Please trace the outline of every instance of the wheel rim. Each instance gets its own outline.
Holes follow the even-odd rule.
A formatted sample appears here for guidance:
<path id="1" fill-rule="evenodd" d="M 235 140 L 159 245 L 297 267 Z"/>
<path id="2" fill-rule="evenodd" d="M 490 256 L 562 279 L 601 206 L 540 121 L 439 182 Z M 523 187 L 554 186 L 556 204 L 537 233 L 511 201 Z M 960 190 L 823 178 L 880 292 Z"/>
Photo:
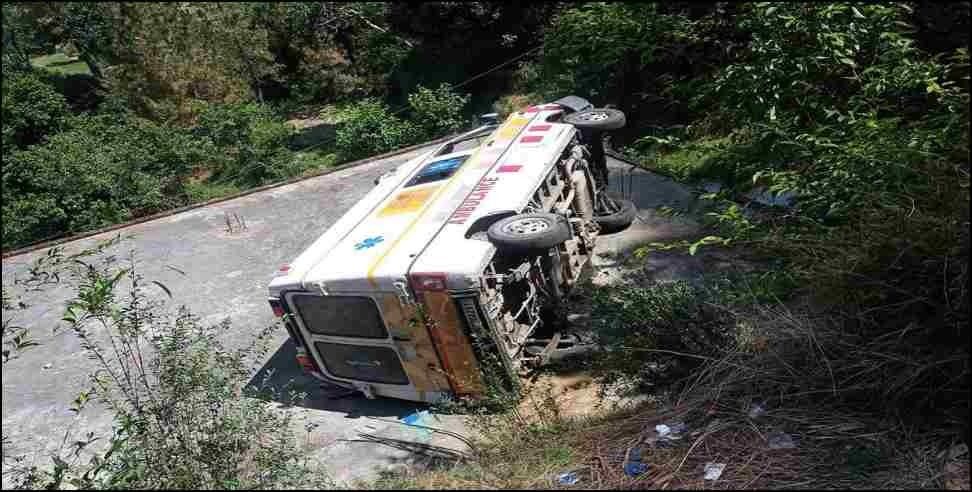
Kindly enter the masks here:
<path id="1" fill-rule="evenodd" d="M 502 230 L 507 233 L 521 236 L 537 234 L 550 229 L 550 224 L 547 220 L 540 218 L 520 218 L 522 219 L 517 219 L 503 226 Z"/>

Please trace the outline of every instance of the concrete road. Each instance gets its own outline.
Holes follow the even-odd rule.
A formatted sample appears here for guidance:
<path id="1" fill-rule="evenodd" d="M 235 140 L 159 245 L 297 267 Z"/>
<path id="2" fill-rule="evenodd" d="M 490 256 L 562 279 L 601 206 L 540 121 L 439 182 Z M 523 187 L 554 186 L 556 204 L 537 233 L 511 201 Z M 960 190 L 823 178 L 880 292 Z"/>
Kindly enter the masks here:
<path id="1" fill-rule="evenodd" d="M 233 327 L 225 334 L 227 343 L 234 346 L 250 339 L 256 332 L 274 321 L 266 300 L 266 283 L 278 266 L 292 260 L 373 186 L 374 177 L 429 149 L 424 149 L 128 227 L 121 232 L 135 236 L 115 248 L 120 254 L 135 249 L 144 278 L 162 281 L 172 292 L 174 305 L 184 304 L 210 324 L 229 317 Z M 6 440 L 4 456 L 34 455 L 38 464 L 49 465 L 48 455 L 56 450 L 68 428 L 78 437 L 90 431 L 107 435 L 111 425 L 110 415 L 97 407 L 90 407 L 77 418 L 68 410 L 77 393 L 86 387 L 87 376 L 93 368 L 72 332 L 55 330 L 72 290 L 62 286 L 45 292 L 45 300 L 15 314 L 22 325 L 31 327 L 33 338 L 41 344 L 2 366 L 2 429 Z M 460 449 L 455 439 L 402 425 L 399 420 L 424 408 L 418 404 L 390 399 L 368 400 L 361 397 L 327 399 L 314 382 L 301 373 L 294 360 L 294 348 L 281 329 L 274 345 L 280 347 L 268 357 L 256 379 L 272 371 L 271 383 L 281 385 L 293 379 L 297 389 L 307 391 L 309 397 L 293 409 L 306 451 L 322 460 L 338 482 L 373 478 L 379 469 L 410 462 L 415 456 L 406 451 L 373 443 L 354 441 L 360 432 Z M 639 206 L 642 219 L 626 232 L 601 238 L 595 263 L 610 276 L 613 258 L 641 242 L 665 239 L 692 233 L 696 228 L 691 221 L 675 221 L 653 213 L 656 206 L 682 207 L 691 203 L 691 193 L 667 179 L 640 170 L 622 180 L 615 180 L 615 187 L 623 182 Z M 4 284 L 47 250 L 40 250 L 2 260 Z M 463 417 L 427 415 L 420 421 L 427 426 L 464 431 Z M 64 244 L 66 252 L 76 251 L 113 236 L 115 231 Z M 226 232 L 226 214 L 241 216 L 247 230 L 235 233 Z M 612 174 L 628 176 L 630 166 L 611 160 Z M 172 270 L 169 266 L 183 270 L 184 276 Z"/>

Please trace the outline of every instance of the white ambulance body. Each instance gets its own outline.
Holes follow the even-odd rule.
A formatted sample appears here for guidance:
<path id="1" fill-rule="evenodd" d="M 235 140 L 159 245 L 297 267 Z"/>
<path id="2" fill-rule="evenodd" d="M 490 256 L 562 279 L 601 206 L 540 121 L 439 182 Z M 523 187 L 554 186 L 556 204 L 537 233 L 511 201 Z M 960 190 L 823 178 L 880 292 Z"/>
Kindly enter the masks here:
<path id="1" fill-rule="evenodd" d="M 290 264 L 280 270 L 269 285 L 270 302 L 276 314 L 283 317 L 305 371 L 332 385 L 360 391 L 369 397 L 380 396 L 431 402 L 450 396 L 480 396 L 496 374 L 515 387 L 517 372 L 546 356 L 550 338 L 536 338 L 539 330 L 560 325 L 551 313 L 586 265 L 600 226 L 595 212 L 604 182 L 600 182 L 579 125 L 565 123 L 565 116 L 590 115 L 589 103 L 578 98 L 564 98 L 565 104 L 545 104 L 514 113 L 500 126 L 486 125 L 452 140 L 384 175 L 373 189 Z M 616 200 L 607 213 L 628 221 L 630 205 Z"/>

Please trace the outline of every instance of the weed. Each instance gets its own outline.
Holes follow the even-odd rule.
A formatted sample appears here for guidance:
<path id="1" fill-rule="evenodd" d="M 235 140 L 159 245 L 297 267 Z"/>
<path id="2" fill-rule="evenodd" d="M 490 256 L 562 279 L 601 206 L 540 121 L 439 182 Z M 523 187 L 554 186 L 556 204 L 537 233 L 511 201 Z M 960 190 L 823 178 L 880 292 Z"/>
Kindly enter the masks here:
<path id="1" fill-rule="evenodd" d="M 22 465 L 16 471 L 20 488 L 259 488 L 327 485 L 325 476 L 306 462 L 291 431 L 291 417 L 259 399 L 243 396 L 251 391 L 279 394 L 279 390 L 262 385 L 252 390 L 245 389 L 255 363 L 265 355 L 276 324 L 262 330 L 248 347 L 230 351 L 219 340 L 229 328 L 229 321 L 206 327 L 184 306 L 174 313 L 166 309 L 161 294 L 172 295 L 162 283 L 142 279 L 133 254 L 121 267 L 112 255 L 99 263 L 75 260 L 72 276 L 78 280 L 77 295 L 67 306 L 63 318 L 89 357 L 97 362 L 99 369 L 89 377 L 90 389 L 78 395 L 73 410 L 79 414 L 90 400 L 99 400 L 114 414 L 116 425 L 104 449 L 93 453 L 85 464 L 80 453 L 101 437 L 91 435 L 52 455 L 53 469 Z M 292 393 L 283 402 L 301 397 Z"/>

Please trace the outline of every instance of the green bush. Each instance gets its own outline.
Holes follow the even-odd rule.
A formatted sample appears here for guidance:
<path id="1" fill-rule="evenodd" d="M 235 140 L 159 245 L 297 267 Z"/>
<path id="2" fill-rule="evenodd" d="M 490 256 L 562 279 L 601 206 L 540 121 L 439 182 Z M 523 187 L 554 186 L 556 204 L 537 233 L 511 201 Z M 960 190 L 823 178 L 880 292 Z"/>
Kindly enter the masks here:
<path id="1" fill-rule="evenodd" d="M 766 356 L 750 362 L 744 352 L 732 355 L 745 374 L 728 375 L 747 387 L 757 385 L 772 393 L 801 395 L 811 404 L 828 404 L 902 418 L 910 425 L 932 425 L 968 432 L 968 405 L 969 370 L 968 313 L 969 196 L 968 151 L 969 122 L 968 49 L 949 53 L 927 53 L 918 47 L 908 4 L 744 4 L 732 18 L 746 38 L 730 59 L 709 76 L 692 81 L 692 87 L 703 88 L 694 101 L 696 112 L 707 113 L 683 133 L 665 132 L 642 139 L 652 149 L 663 148 L 657 161 L 682 179 L 716 179 L 730 185 L 717 196 L 743 202 L 743 193 L 755 187 L 797 196 L 794 209 L 755 211 L 731 200 L 709 214 L 717 234 L 689 244 L 739 244 L 750 254 L 780 260 L 778 267 L 807 292 L 808 314 L 826 313 L 812 322 L 796 321 L 786 307 L 766 299 L 753 299 L 749 306 L 766 315 L 761 322 L 770 326 L 785 325 L 789 334 L 770 342 Z M 722 372 L 730 363 L 719 357 L 704 372 L 712 388 L 726 389 L 733 384 Z M 634 303 L 616 308 L 631 311 L 633 326 L 644 312 Z M 622 351 L 625 371 L 637 373 L 641 366 Z M 813 349 L 786 339 L 811 337 Z M 935 422 L 917 417 L 934 415 Z M 677 340 L 665 347 L 682 347 Z"/>
<path id="2" fill-rule="evenodd" d="M 44 143 L 5 157 L 3 176 L 3 246 L 7 248 L 56 235 L 73 233 L 111 224 L 185 204 L 186 198 L 181 180 L 191 167 L 204 160 L 211 151 L 200 145 L 184 132 L 135 118 L 121 124 L 106 116 L 74 118 L 73 129 L 52 136 Z"/>
<path id="3" fill-rule="evenodd" d="M 594 362 L 595 371 L 607 382 L 622 387 L 640 389 L 668 382 L 687 375 L 700 364 L 700 359 L 679 357 L 679 352 L 705 356 L 718 356 L 727 348 L 726 343 L 730 335 L 724 315 L 705 301 L 714 300 L 714 292 L 681 281 L 671 282 L 658 282 L 644 287 L 620 286 L 592 290 L 592 314 L 599 343 L 607 349 Z"/>
<path id="4" fill-rule="evenodd" d="M 546 96 L 572 93 L 589 98 L 635 104 L 649 96 L 669 99 L 673 78 L 692 71 L 691 63 L 685 66 L 685 55 L 691 52 L 690 48 L 699 42 L 706 23 L 696 22 L 680 11 L 683 7 L 676 5 L 669 6 L 653 3 L 598 3 L 585 4 L 563 10 L 546 28 L 539 75 L 531 77 Z M 655 114 L 663 107 L 655 101 L 648 101 L 655 103 Z"/>
<path id="5" fill-rule="evenodd" d="M 343 124 L 337 129 L 336 140 L 336 147 L 345 159 L 357 159 L 375 155 L 419 142 L 422 138 L 422 131 L 413 124 L 392 114 L 387 106 L 376 99 L 368 98 L 342 109 Z"/>
<path id="6" fill-rule="evenodd" d="M 194 133 L 213 142 L 221 156 L 212 178 L 218 184 L 231 183 L 244 188 L 261 185 L 268 182 L 298 175 L 304 170 L 295 163 L 294 153 L 287 147 L 295 131 L 276 114 L 270 106 L 254 103 L 236 104 L 214 104 L 206 106 L 200 114 Z"/>
<path id="7" fill-rule="evenodd" d="M 469 95 L 459 95 L 447 84 L 442 84 L 435 90 L 419 86 L 415 92 L 409 95 L 408 99 L 411 110 L 411 118 L 418 126 L 422 128 L 427 138 L 434 138 L 458 131 L 468 123 L 463 114 L 465 107 L 470 99 Z"/>
<path id="8" fill-rule="evenodd" d="M 68 272 L 78 291 L 62 317 L 88 357 L 97 362 L 98 370 L 88 377 L 92 388 L 77 395 L 71 410 L 80 414 L 91 399 L 101 400 L 113 415 L 116 423 L 112 436 L 87 436 L 79 440 L 67 433 L 63 441 L 73 443 L 52 455 L 53 468 L 13 463 L 9 471 L 21 488 L 148 489 L 248 489 L 308 487 L 317 488 L 329 486 L 322 469 L 310 466 L 297 444 L 289 412 L 253 395 L 291 402 L 300 395 L 282 393 L 259 382 L 257 388 L 247 386 L 279 325 L 273 325 L 259 332 L 247 347 L 231 350 L 220 342 L 229 328 L 229 320 L 207 327 L 184 307 L 173 313 L 165 307 L 160 295 L 169 291 L 159 282 L 146 282 L 138 272 L 134 257 L 121 267 L 112 256 L 100 256 L 74 265 Z M 104 437 L 109 441 L 97 451 L 88 447 Z M 94 452 L 86 464 L 82 459 L 81 450 Z"/>
<path id="9" fill-rule="evenodd" d="M 733 135 L 734 143 L 709 169 L 744 187 L 760 182 L 775 192 L 796 192 L 805 215 L 830 221 L 846 220 L 865 207 L 886 206 L 904 195 L 934 193 L 927 169 L 938 159 L 967 158 L 968 140 L 968 89 L 950 75 L 967 65 L 967 50 L 953 65 L 919 51 L 907 28 L 907 6 L 875 4 L 853 6 L 845 4 L 818 4 L 814 5 L 759 5 L 747 11 L 739 20 L 754 36 L 746 51 L 719 72 L 710 85 L 711 103 L 722 117 L 742 128 Z"/>
<path id="10" fill-rule="evenodd" d="M 3 126 L 2 133 L 4 153 L 11 151 L 15 148 L 22 149 L 42 141 L 48 136 L 66 128 L 69 113 L 69 109 L 64 97 L 51 85 L 42 80 L 37 74 L 30 72 L 18 72 L 4 77 L 2 88 L 2 114 Z"/>

